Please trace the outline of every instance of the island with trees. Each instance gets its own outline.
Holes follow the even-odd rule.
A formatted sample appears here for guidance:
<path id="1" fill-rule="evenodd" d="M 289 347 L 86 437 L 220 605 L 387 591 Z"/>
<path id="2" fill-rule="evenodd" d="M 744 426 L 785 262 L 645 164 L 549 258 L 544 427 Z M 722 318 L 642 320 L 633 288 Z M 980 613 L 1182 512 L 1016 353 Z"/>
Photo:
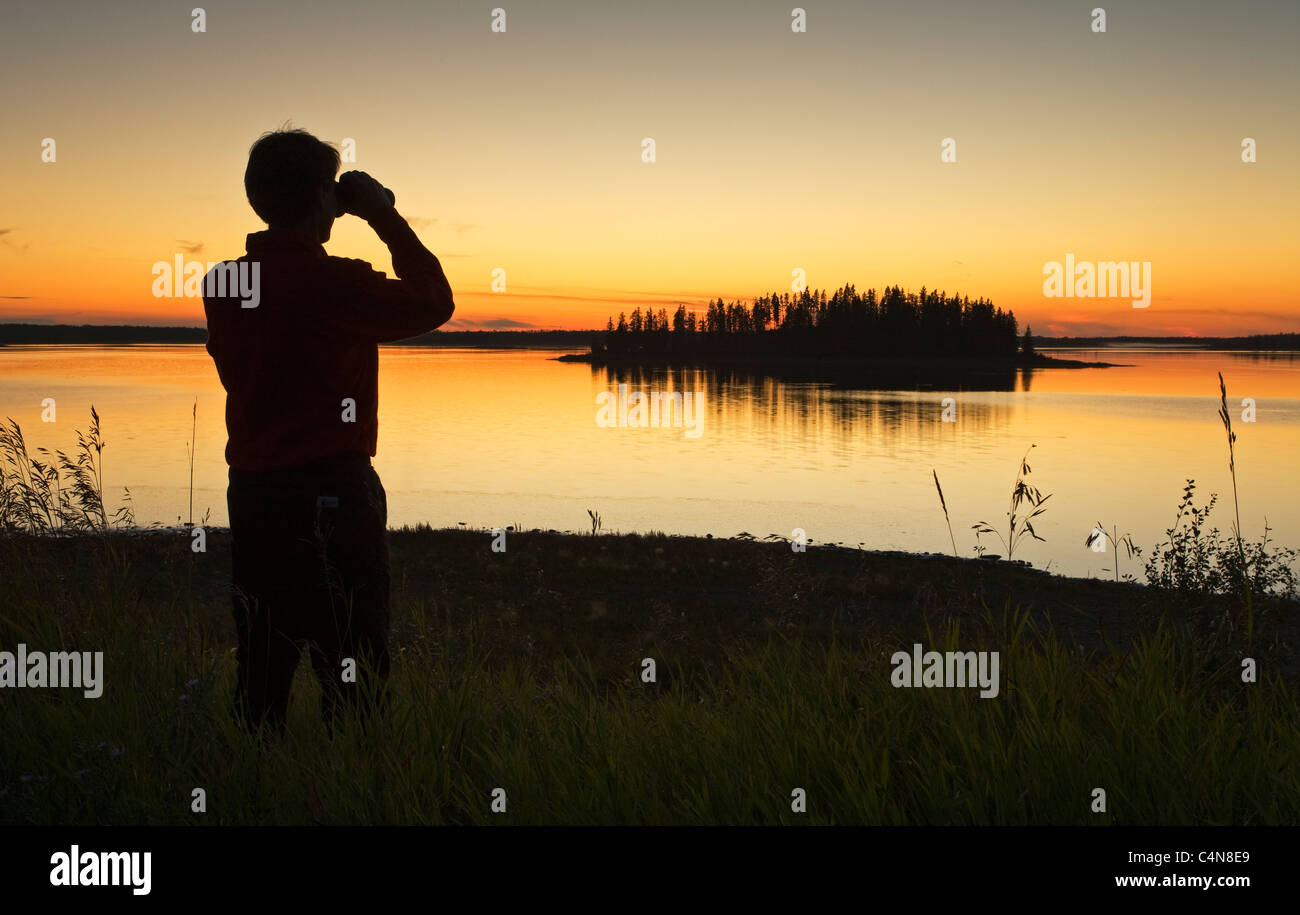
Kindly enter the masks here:
<path id="1" fill-rule="evenodd" d="M 858 375 L 952 374 L 1014 371 L 1018 369 L 1104 367 L 1111 364 L 1051 358 L 1037 352 L 1031 328 L 1020 334 L 1014 314 L 983 298 L 975 299 L 922 288 L 914 294 L 896 286 L 861 293 L 850 283 L 828 295 L 825 290 L 760 296 L 749 302 L 714 300 L 701 315 L 680 304 L 670 317 L 666 310 L 639 309 L 608 320 L 604 339 L 593 343 L 589 353 L 561 357 L 604 367 L 687 365 L 790 370 Z"/>

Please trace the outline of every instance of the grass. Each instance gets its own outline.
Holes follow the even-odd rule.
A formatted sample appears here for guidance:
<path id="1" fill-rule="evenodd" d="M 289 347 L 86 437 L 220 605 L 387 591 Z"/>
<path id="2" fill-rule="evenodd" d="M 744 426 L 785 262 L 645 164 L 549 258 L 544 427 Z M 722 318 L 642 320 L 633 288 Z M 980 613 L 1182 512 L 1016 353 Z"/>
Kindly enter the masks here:
<path id="1" fill-rule="evenodd" d="M 1141 548 L 1134 543 L 1131 534 L 1127 534 L 1122 537 L 1118 536 L 1118 526 L 1113 526 L 1111 531 L 1107 531 L 1098 520 L 1093 530 L 1085 540 L 1084 545 L 1090 549 L 1103 548 L 1108 540 L 1110 544 L 1114 563 L 1112 570 L 1116 581 L 1120 581 L 1119 562 L 1119 549 L 1121 545 L 1125 548 L 1127 558 L 1131 559 L 1141 554 Z M 1124 576 L 1125 580 L 1133 580 L 1133 576 L 1126 573 Z"/>
<path id="2" fill-rule="evenodd" d="M 940 501 L 941 507 L 944 513 L 945 518 L 950 536 L 950 541 L 952 545 L 954 558 L 958 555 L 958 552 L 953 534 L 951 523 L 943 493 L 936 470 L 932 469 L 932 473 Z"/>
<path id="3" fill-rule="evenodd" d="M 1031 444 L 1021 460 L 1011 495 L 1009 509 L 1006 515 L 1008 520 L 1007 537 L 1003 536 L 985 520 L 972 525 L 977 541 L 976 552 L 982 556 L 985 550 L 977 543 L 981 535 L 996 535 L 1003 545 L 1008 561 L 1014 561 L 1014 549 L 1026 535 L 1040 541 L 1046 540 L 1034 530 L 1032 520 L 1047 510 L 1043 506 L 1052 497 L 1042 495 L 1038 489 L 1028 483 L 1026 478 L 1032 471 L 1028 463 L 1029 452 L 1036 446 Z M 1027 514 L 1022 514 L 1022 506 L 1031 510 Z M 945 505 L 945 518 L 947 513 Z"/>
<path id="4" fill-rule="evenodd" d="M 66 533 L 108 530 L 112 526 L 129 527 L 135 525 L 129 490 L 124 490 L 124 503 L 110 518 L 104 505 L 103 453 L 106 443 L 102 435 L 98 413 L 92 405 L 90 430 L 88 434 L 77 431 L 78 448 L 74 458 L 64 452 L 38 448 L 35 455 L 29 454 L 21 428 L 12 418 L 0 426 L 0 530 L 22 530 L 32 533 Z"/>
<path id="5" fill-rule="evenodd" d="M 1235 448 L 1236 436 L 1232 428 L 1231 418 L 1226 401 L 1226 387 L 1222 374 L 1218 374 L 1221 398 L 1219 416 L 1225 429 L 1228 449 L 1230 474 L 1232 479 L 1235 520 L 1233 531 L 1237 543 L 1240 561 L 1240 569 L 1242 577 L 1242 593 L 1244 602 L 1248 639 L 1253 636 L 1254 614 L 1252 589 L 1246 579 L 1247 573 L 1247 563 L 1243 544 L 1235 462 Z"/>
<path id="6" fill-rule="evenodd" d="M 197 397 L 192 410 L 192 434 L 191 439 L 187 446 L 187 452 L 189 460 L 189 508 L 187 525 L 193 526 L 194 522 L 193 501 L 194 484 L 193 486 L 197 417 Z"/>
<path id="7" fill-rule="evenodd" d="M 395 595 L 393 713 L 366 737 L 352 724 L 331 742 L 317 722 L 317 686 L 300 670 L 286 739 L 265 749 L 235 730 L 227 712 L 233 686 L 227 533 L 213 531 L 205 554 L 192 553 L 184 532 L 58 538 L 0 537 L 0 646 L 105 651 L 105 694 L 92 702 L 73 690 L 11 691 L 0 704 L 0 822 L 90 824 L 231 823 L 1061 824 L 1282 824 L 1300 819 L 1300 714 L 1294 692 L 1296 607 L 1283 601 L 1260 608 L 1259 684 L 1240 680 L 1241 643 L 1224 640 L 1215 608 L 1187 615 L 1156 591 L 1126 584 L 1062 579 L 1000 564 L 814 548 L 797 555 L 781 544 L 665 537 L 514 533 L 507 554 L 492 554 L 485 532 L 423 529 L 392 532 Z M 916 641 L 937 650 L 1001 651 L 1002 689 L 998 699 L 980 700 L 975 689 L 893 689 L 889 657 Z M 1094 787 L 1108 790 L 1108 813 L 1089 812 Z M 641 660 L 656 658 L 658 683 L 640 682 Z M 808 813 L 790 812 L 795 787 L 808 791 Z M 490 812 L 491 791 L 507 791 L 507 813 Z M 190 811 L 194 788 L 206 790 L 207 813 Z"/>

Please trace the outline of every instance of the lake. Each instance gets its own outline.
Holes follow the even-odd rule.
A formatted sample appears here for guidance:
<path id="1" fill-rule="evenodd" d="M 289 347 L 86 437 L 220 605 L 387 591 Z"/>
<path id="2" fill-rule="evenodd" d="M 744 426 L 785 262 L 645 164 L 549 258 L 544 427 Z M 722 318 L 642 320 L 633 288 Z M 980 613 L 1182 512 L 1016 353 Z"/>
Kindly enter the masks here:
<path id="1" fill-rule="evenodd" d="M 1034 527 L 1047 542 L 1023 541 L 1014 556 L 1061 574 L 1111 577 L 1111 555 L 1091 552 L 1084 543 L 1097 522 L 1149 549 L 1172 523 L 1185 481 L 1194 477 L 1201 495 L 1221 494 L 1211 521 L 1227 531 L 1233 514 L 1225 434 L 1218 419 L 1218 371 L 1225 375 L 1234 425 L 1242 523 L 1247 538 L 1259 538 L 1267 519 L 1277 544 L 1300 547 L 1300 501 L 1295 498 L 1294 465 L 1300 438 L 1300 362 L 1295 355 L 1146 348 L 1056 352 L 1068 358 L 1126 363 L 1118 368 L 1021 372 L 1002 390 L 860 390 L 702 370 L 626 373 L 555 361 L 555 351 L 385 347 L 381 349 L 378 471 L 389 493 L 389 524 L 589 530 L 588 509 L 599 512 L 605 531 L 789 537 L 799 527 L 813 541 L 892 550 L 952 552 L 931 472 L 939 472 L 960 554 L 972 557 L 977 520 L 1003 528 L 1020 456 L 1033 443 L 1031 483 L 1052 496 Z M 19 421 L 30 445 L 73 450 L 93 404 L 103 420 L 105 496 L 111 512 L 128 486 L 139 523 L 176 524 L 189 516 L 191 410 L 198 405 L 194 474 L 194 517 L 225 525 L 224 392 L 203 346 L 19 346 L 0 348 L 0 417 Z M 601 400 L 617 423 L 620 382 L 631 392 L 703 392 L 695 427 L 600 425 Z M 55 398 L 58 422 L 42 423 L 42 400 Z M 1254 399 L 1255 421 L 1244 420 L 1242 398 Z M 985 536 L 988 552 L 1007 555 L 1000 542 Z M 1121 552 L 1121 573 L 1142 571 Z"/>

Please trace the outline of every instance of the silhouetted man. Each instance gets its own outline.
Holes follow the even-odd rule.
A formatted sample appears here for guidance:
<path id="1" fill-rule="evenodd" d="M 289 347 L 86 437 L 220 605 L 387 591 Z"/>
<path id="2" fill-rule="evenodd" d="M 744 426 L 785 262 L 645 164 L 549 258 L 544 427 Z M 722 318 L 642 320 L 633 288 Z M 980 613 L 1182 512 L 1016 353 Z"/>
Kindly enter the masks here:
<path id="1" fill-rule="evenodd" d="M 226 391 L 233 599 L 238 643 L 236 711 L 245 727 L 282 729 L 301 648 L 306 648 L 323 691 L 322 713 L 331 730 L 343 708 L 357 707 L 364 717 L 374 701 L 382 701 L 388 672 L 389 578 L 386 495 L 369 459 L 376 453 L 378 344 L 422 334 L 446 322 L 454 312 L 452 292 L 436 257 L 423 246 L 380 184 L 363 172 L 345 172 L 336 184 L 338 151 L 302 130 L 266 134 L 252 146 L 244 179 L 249 203 L 270 228 L 247 235 L 247 255 L 213 268 L 204 284 L 209 350 Z M 328 256 L 323 248 L 340 208 L 339 195 L 347 201 L 347 212 L 366 220 L 389 249 L 397 279 L 390 279 L 363 261 Z M 257 287 L 253 295 L 234 278 L 237 273 Z M 232 279 L 222 290 L 220 270 Z"/>

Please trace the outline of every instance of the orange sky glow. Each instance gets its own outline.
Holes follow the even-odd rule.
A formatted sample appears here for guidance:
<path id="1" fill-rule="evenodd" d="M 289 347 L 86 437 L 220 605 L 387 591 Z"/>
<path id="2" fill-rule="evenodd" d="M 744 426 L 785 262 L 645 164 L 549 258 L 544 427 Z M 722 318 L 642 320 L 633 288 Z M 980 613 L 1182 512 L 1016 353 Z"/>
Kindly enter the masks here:
<path id="1" fill-rule="evenodd" d="M 451 329 L 603 327 L 609 314 L 789 291 L 797 269 L 814 289 L 923 286 L 990 298 L 1040 334 L 1229 335 L 1300 330 L 1298 66 L 1276 18 L 1295 24 L 1297 9 L 1234 14 L 1217 4 L 1167 3 L 1113 11 L 1105 34 L 1094 34 L 1078 4 L 829 3 L 809 9 L 807 33 L 791 32 L 789 5 L 722 2 L 644 7 L 569 2 L 510 11 L 506 33 L 491 32 L 487 7 L 445 9 L 396 3 L 318 3 L 309 18 L 250 2 L 209 8 L 205 33 L 193 33 L 188 10 L 67 3 L 26 8 L 0 38 L 7 114 L 0 126 L 0 322 L 203 324 L 201 300 L 153 296 L 153 264 L 181 256 L 206 263 L 242 255 L 246 233 L 262 228 L 243 195 L 242 173 L 251 142 L 288 121 L 334 143 L 355 140 L 356 163 L 396 192 L 399 209 L 443 263 L 459 303 Z M 1049 299 L 1042 294 L 1045 263 L 1074 259 L 1151 263 L 1151 305 L 1138 310 L 1127 297 Z M 365 225 L 348 216 L 336 223 L 329 253 L 362 258 L 392 274 L 387 252 Z M 1243 139 L 1254 139 L 1257 162 L 1242 162 Z M 943 139 L 955 141 L 956 162 L 941 161 Z M 655 162 L 642 161 L 643 138 L 655 140 Z M 56 161 L 42 161 L 44 139 L 55 140 Z M 494 270 L 504 270 L 505 291 L 492 292 Z"/>

